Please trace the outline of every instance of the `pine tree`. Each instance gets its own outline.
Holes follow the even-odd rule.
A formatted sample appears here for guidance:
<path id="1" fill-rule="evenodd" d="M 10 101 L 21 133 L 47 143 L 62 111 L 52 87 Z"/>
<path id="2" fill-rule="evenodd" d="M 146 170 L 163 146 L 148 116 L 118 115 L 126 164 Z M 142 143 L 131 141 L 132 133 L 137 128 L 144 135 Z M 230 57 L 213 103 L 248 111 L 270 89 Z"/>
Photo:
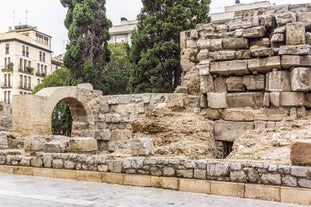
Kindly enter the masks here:
<path id="1" fill-rule="evenodd" d="M 136 32 L 134 32 L 132 41 L 133 43 L 131 50 L 131 60 L 136 66 L 130 80 L 130 84 L 132 92 L 173 92 L 176 87 L 180 84 L 181 73 L 180 58 L 180 32 L 186 30 L 195 28 L 195 25 L 199 23 L 205 23 L 209 21 L 208 15 L 210 0 L 142 0 L 143 6 L 141 13 L 138 16 L 138 27 Z"/>
<path id="2" fill-rule="evenodd" d="M 109 62 L 110 55 L 110 51 L 108 50 L 107 43 L 110 37 L 109 32 L 109 27 L 111 27 L 111 21 L 106 18 L 105 0 L 61 0 L 62 5 L 68 9 L 64 24 L 68 30 L 68 37 L 70 42 L 67 46 L 67 50 L 64 59 L 64 65 L 69 68 L 72 74 L 75 79 L 80 79 L 84 82 L 88 82 L 93 84 L 94 88 L 98 88 L 100 84 L 100 79 L 102 71 L 106 62 Z"/>

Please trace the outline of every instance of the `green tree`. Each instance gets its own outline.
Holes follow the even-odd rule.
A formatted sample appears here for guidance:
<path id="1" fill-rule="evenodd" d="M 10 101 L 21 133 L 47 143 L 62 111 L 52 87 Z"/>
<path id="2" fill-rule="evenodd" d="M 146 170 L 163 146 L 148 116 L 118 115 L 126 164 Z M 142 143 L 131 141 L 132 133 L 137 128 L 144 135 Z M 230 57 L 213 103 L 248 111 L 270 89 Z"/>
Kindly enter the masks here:
<path id="1" fill-rule="evenodd" d="M 197 23 L 205 23 L 209 21 L 208 15 L 210 0 L 142 0 L 143 6 L 141 13 L 137 16 L 139 21 L 137 30 L 133 35 L 131 53 L 131 59 L 136 66 L 131 77 L 130 82 L 131 92 L 173 92 L 176 87 L 180 84 L 181 73 L 180 58 L 180 32 L 186 30 L 194 28 Z"/>
<path id="2" fill-rule="evenodd" d="M 107 42 L 110 38 L 109 31 L 109 27 L 111 27 L 111 21 L 106 18 L 105 0 L 61 0 L 62 5 L 66 8 L 68 8 L 66 18 L 64 22 L 65 25 L 68 30 L 68 37 L 70 42 L 67 46 L 67 51 L 64 57 L 64 65 L 69 68 L 72 74 L 75 79 L 80 79 L 84 82 L 88 82 L 93 84 L 94 88 L 98 89 L 101 80 L 100 79 L 102 71 L 106 62 L 109 62 L 110 52 L 107 47 Z"/>
<path id="3" fill-rule="evenodd" d="M 102 74 L 102 84 L 101 89 L 105 95 L 110 94 L 124 94 L 128 93 L 128 89 L 127 88 L 129 79 L 131 72 L 133 69 L 133 64 L 130 62 L 129 57 L 129 48 L 128 44 L 120 43 L 117 43 L 113 44 L 109 44 L 108 47 L 111 52 L 110 62 L 106 65 L 105 64 L 104 70 Z"/>
<path id="4" fill-rule="evenodd" d="M 52 134 L 64 135 L 69 136 L 71 135 L 72 121 L 72 119 L 69 105 L 62 101 L 60 101 L 56 106 L 53 111 L 52 116 Z M 63 67 L 61 67 L 61 68 L 57 70 L 52 74 L 44 78 L 44 79 L 41 84 L 37 85 L 34 90 L 33 93 L 35 93 L 42 89 L 47 87 L 66 86 L 73 86 L 78 84 L 82 82 L 81 80 L 77 80 L 73 78 L 69 70 Z"/>

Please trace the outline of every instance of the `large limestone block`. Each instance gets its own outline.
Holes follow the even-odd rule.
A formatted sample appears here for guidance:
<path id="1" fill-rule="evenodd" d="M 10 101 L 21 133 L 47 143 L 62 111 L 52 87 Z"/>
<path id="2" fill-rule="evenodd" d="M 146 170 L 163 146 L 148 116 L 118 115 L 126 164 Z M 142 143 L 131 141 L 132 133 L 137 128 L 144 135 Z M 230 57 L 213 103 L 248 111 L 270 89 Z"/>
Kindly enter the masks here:
<path id="1" fill-rule="evenodd" d="M 226 84 L 228 92 L 238 92 L 245 91 L 245 87 L 242 81 L 242 77 L 235 77 L 234 76 L 226 78 Z"/>
<path id="2" fill-rule="evenodd" d="M 246 38 L 224 38 L 223 41 L 223 49 L 245 49 L 249 48 L 249 46 L 248 39 Z"/>
<path id="3" fill-rule="evenodd" d="M 287 12 L 276 14 L 278 15 L 275 15 L 276 20 L 278 28 L 279 27 L 280 27 L 287 24 L 288 23 L 296 22 L 296 14 L 293 12 L 287 11 Z"/>
<path id="4" fill-rule="evenodd" d="M 265 76 L 263 75 L 254 75 L 256 76 L 251 75 L 249 76 L 243 76 L 243 77 L 242 81 L 247 90 L 250 91 L 263 90 L 265 87 Z"/>
<path id="5" fill-rule="evenodd" d="M 259 38 L 265 36 L 266 28 L 262 26 L 257 26 L 259 27 L 254 27 L 243 30 L 242 36 L 246 38 Z"/>
<path id="6" fill-rule="evenodd" d="M 280 101 L 281 99 L 281 106 L 303 106 L 304 104 L 305 97 L 304 93 L 300 92 L 281 92 Z"/>
<path id="7" fill-rule="evenodd" d="M 280 105 L 280 92 L 271 92 L 270 95 L 270 103 L 274 106 L 279 107 Z"/>
<path id="8" fill-rule="evenodd" d="M 249 59 L 251 58 L 251 54 L 249 50 L 239 50 L 237 51 L 236 52 L 236 59 Z M 311 38 L 311 35 L 310 36 Z"/>
<path id="9" fill-rule="evenodd" d="M 306 68 L 301 67 L 297 68 L 293 68 L 291 72 L 290 71 L 291 83 L 291 90 L 294 91 L 300 91 L 307 92 L 311 90 L 311 68 Z"/>
<path id="10" fill-rule="evenodd" d="M 76 137 L 74 138 L 70 138 L 67 148 L 67 152 L 92 152 L 97 151 L 97 142 L 94 138 L 86 137 Z"/>
<path id="11" fill-rule="evenodd" d="M 201 93 L 205 94 L 206 93 L 210 92 L 214 92 L 214 78 L 212 76 L 208 75 L 206 76 L 200 76 L 200 89 Z"/>
<path id="12" fill-rule="evenodd" d="M 271 46 L 270 39 L 268 38 L 262 38 L 258 39 L 255 39 L 250 42 L 250 47 L 256 46 L 259 47 L 269 47 Z"/>
<path id="13" fill-rule="evenodd" d="M 7 137 L 5 134 L 0 134 L 0 149 L 3 149 L 8 148 L 8 144 Z"/>
<path id="14" fill-rule="evenodd" d="M 263 106 L 263 93 L 259 92 L 249 92 L 247 93 L 228 93 L 227 96 L 227 103 L 229 108 L 250 107 L 253 108 L 258 108 Z"/>
<path id="15" fill-rule="evenodd" d="M 274 55 L 275 53 L 273 49 L 274 48 L 269 48 L 261 46 L 252 46 L 250 49 L 251 55 L 254 57 L 270 57 Z"/>
<path id="16" fill-rule="evenodd" d="M 197 43 L 198 48 L 201 49 L 207 49 L 211 51 L 215 51 L 222 50 L 222 39 L 199 39 Z"/>
<path id="17" fill-rule="evenodd" d="M 307 55 L 311 54 L 311 46 L 309 45 L 284 45 L 280 46 L 278 53 L 280 55 Z"/>
<path id="18" fill-rule="evenodd" d="M 69 137 L 59 136 L 55 137 L 54 138 L 54 139 L 49 142 L 45 143 L 44 146 L 44 152 L 49 152 L 62 153 L 66 151 L 66 149 L 69 139 Z"/>
<path id="19" fill-rule="evenodd" d="M 210 58 L 215 61 L 228 60 L 234 60 L 236 58 L 235 53 L 236 53 L 235 51 L 225 50 L 224 51 L 220 51 L 210 52 L 209 55 Z"/>
<path id="20" fill-rule="evenodd" d="M 304 23 L 306 30 L 309 30 L 310 32 L 311 28 L 311 12 L 304 12 L 302 13 L 298 13 L 298 15 L 297 22 L 301 22 Z"/>
<path id="21" fill-rule="evenodd" d="M 252 59 L 248 60 L 248 67 L 250 71 L 255 72 L 268 72 L 272 70 L 274 68 L 281 68 L 281 63 L 280 56 L 274 56 L 265 58 L 257 59 Z"/>
<path id="22" fill-rule="evenodd" d="M 233 61 L 229 61 L 217 62 L 212 62 L 210 66 L 210 72 L 215 74 L 224 75 L 238 75 L 249 74 L 249 73 L 246 60 L 237 60 Z"/>
<path id="23" fill-rule="evenodd" d="M 131 140 L 131 144 L 130 149 L 131 147 L 131 152 L 132 156 L 146 156 L 150 155 L 154 153 L 154 147 L 153 142 L 151 138 L 136 138 L 138 139 Z"/>
<path id="24" fill-rule="evenodd" d="M 300 22 L 296 22 L 294 23 L 288 23 L 286 26 L 286 44 L 289 45 L 296 45 L 305 44 L 305 24 Z"/>
<path id="25" fill-rule="evenodd" d="M 197 61 L 201 61 L 208 60 L 210 57 L 209 53 L 211 52 L 207 49 L 202 49 L 199 51 L 200 52 L 196 54 L 196 59 Z"/>
<path id="26" fill-rule="evenodd" d="M 291 91 L 290 84 L 290 75 L 289 71 L 273 71 L 266 74 L 266 91 L 274 92 L 285 91 Z"/>
<path id="27" fill-rule="evenodd" d="M 285 35 L 283 34 L 274 34 L 271 38 L 271 43 L 275 43 L 284 42 L 285 40 Z"/>
<path id="28" fill-rule="evenodd" d="M 298 140 L 294 140 L 291 145 L 290 154 L 290 159 L 293 165 L 297 165 L 304 166 L 306 165 L 311 166 L 311 140 L 300 139 Z"/>
<path id="29" fill-rule="evenodd" d="M 306 32 L 305 37 L 306 35 L 306 44 L 311 45 L 311 32 Z"/>
<path id="30" fill-rule="evenodd" d="M 43 151 L 44 149 L 44 144 L 46 143 L 47 139 L 44 137 L 30 136 L 32 137 L 26 137 L 25 141 L 24 146 L 25 151 Z"/>
<path id="31" fill-rule="evenodd" d="M 303 67 L 311 67 L 311 57 L 310 55 L 306 56 L 290 55 L 283 55 L 281 61 L 281 63 L 282 67 L 287 68 L 294 67 L 292 66 Z"/>
<path id="32" fill-rule="evenodd" d="M 233 141 L 244 135 L 247 131 L 248 130 L 253 130 L 254 128 L 254 123 L 252 122 L 242 122 L 222 121 L 216 121 L 215 124 L 215 140 L 228 141 Z"/>
<path id="33" fill-rule="evenodd" d="M 226 109 L 222 112 L 221 116 L 223 120 L 228 121 L 254 121 L 255 119 L 255 115 L 260 112 L 257 110 L 253 110 L 249 108 L 234 108 L 232 109 Z"/>
<path id="34" fill-rule="evenodd" d="M 227 108 L 226 93 L 208 93 L 207 95 L 208 105 L 210 108 L 217 109 Z"/>
<path id="35" fill-rule="evenodd" d="M 304 106 L 310 108 L 311 108 L 311 93 L 305 93 L 305 101 Z"/>
<path id="36" fill-rule="evenodd" d="M 226 79 L 227 78 L 223 77 L 219 76 L 221 77 L 216 77 L 214 80 L 214 86 L 215 92 L 219 93 L 223 92 L 227 92 L 226 83 Z"/>

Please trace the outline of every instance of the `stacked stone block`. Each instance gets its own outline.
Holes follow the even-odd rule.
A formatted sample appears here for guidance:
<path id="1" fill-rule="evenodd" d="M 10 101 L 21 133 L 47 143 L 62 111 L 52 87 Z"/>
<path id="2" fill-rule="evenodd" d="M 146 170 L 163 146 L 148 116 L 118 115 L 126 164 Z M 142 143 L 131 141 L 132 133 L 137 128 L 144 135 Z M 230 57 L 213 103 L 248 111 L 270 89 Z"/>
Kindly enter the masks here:
<path id="1" fill-rule="evenodd" d="M 298 5 L 287 5 L 236 12 L 234 18 L 227 23 L 222 25 L 206 24 L 198 24 L 195 29 L 181 32 L 181 62 L 183 70 L 182 85 L 175 91 L 201 96 L 201 101 L 200 105 L 204 111 L 209 111 L 205 115 L 209 118 L 216 120 L 214 128 L 221 129 L 228 128 L 228 133 L 221 131 L 219 136 L 216 131 L 216 139 L 228 141 L 232 141 L 241 135 L 229 133 L 236 128 L 251 129 L 277 125 L 282 119 L 291 118 L 303 118 L 310 107 L 311 75 L 311 44 L 310 39 L 311 35 L 311 4 L 302 4 Z M 244 113 L 247 109 L 247 119 L 242 119 L 240 115 Z M 230 110 L 236 110 L 235 115 Z M 231 114 L 229 119 L 227 113 Z"/>

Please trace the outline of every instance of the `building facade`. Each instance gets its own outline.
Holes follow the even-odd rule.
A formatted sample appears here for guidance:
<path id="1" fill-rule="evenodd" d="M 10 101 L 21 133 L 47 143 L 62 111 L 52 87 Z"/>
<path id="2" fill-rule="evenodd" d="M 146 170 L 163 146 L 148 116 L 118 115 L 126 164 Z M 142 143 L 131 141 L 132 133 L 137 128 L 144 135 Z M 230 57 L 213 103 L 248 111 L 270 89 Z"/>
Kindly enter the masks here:
<path id="1" fill-rule="evenodd" d="M 113 26 L 113 27 L 109 29 L 109 31 L 111 38 L 109 41 L 109 43 L 123 43 L 121 42 L 127 43 L 130 45 L 132 44 L 131 39 L 133 31 L 137 28 L 137 25 L 138 21 L 136 20 L 127 20 L 126 18 L 122 17 L 121 20 L 121 24 L 119 25 Z"/>
<path id="2" fill-rule="evenodd" d="M 0 101 L 9 104 L 11 103 L 13 95 L 22 94 L 30 94 L 36 85 L 40 84 L 46 75 L 49 75 L 54 72 L 52 66 L 51 36 L 38 31 L 37 28 L 27 25 L 14 26 L 14 29 L 10 28 L 8 32 L 2 33 L 0 35 L 0 65 L 1 69 L 0 76 L 0 84 L 1 88 L 0 93 Z"/>

